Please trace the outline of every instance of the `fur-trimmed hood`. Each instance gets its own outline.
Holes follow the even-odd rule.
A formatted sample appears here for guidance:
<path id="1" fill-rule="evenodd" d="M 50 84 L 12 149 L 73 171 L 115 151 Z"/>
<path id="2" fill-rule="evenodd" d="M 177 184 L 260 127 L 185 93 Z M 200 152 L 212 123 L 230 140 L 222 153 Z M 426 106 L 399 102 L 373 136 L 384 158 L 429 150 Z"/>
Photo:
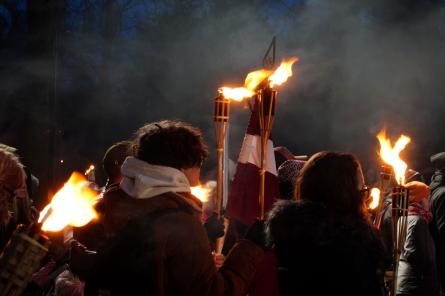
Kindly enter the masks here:
<path id="1" fill-rule="evenodd" d="M 383 249 L 380 239 L 370 224 L 362 218 L 355 216 L 335 216 L 329 213 L 325 206 L 319 203 L 304 201 L 279 201 L 269 215 L 267 226 L 267 234 L 274 247 L 282 272 L 280 276 L 284 295 L 381 295 L 378 274 L 381 268 Z"/>

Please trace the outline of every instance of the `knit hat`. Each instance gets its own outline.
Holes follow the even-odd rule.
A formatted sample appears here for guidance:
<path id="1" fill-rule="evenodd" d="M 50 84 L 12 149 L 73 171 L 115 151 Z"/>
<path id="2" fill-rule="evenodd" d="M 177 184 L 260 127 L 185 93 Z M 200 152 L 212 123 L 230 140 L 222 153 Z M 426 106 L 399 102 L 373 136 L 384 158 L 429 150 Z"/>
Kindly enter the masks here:
<path id="1" fill-rule="evenodd" d="M 430 160 L 434 167 L 438 169 L 442 169 L 445 168 L 445 152 L 441 152 L 436 154 L 435 154 L 430 157 Z"/>
<path id="2" fill-rule="evenodd" d="M 283 162 L 278 169 L 278 176 L 280 195 L 280 199 L 293 199 L 295 181 L 299 173 L 303 167 L 306 162 L 301 160 L 288 160 Z"/>

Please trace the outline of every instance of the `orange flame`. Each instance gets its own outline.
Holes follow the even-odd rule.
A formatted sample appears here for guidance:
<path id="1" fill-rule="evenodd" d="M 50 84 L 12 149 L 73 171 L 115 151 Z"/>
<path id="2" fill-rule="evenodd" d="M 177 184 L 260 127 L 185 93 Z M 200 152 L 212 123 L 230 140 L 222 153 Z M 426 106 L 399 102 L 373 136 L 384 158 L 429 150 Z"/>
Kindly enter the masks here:
<path id="1" fill-rule="evenodd" d="M 97 219 L 97 214 L 93 207 L 97 193 L 88 187 L 88 183 L 82 174 L 74 172 L 70 178 L 58 192 L 54 196 L 49 204 L 41 211 L 38 222 L 43 223 L 42 230 L 47 231 L 59 231 L 63 229 L 67 226 L 81 227 L 87 224 L 93 219 Z"/>
<path id="2" fill-rule="evenodd" d="M 198 198 L 201 202 L 207 202 L 209 198 L 210 192 L 211 194 L 211 189 L 203 186 L 199 185 L 200 186 L 190 187 L 192 195 L 193 195 Z"/>
<path id="3" fill-rule="evenodd" d="M 224 87 L 220 87 L 219 92 L 227 99 L 231 99 L 237 101 L 241 101 L 245 98 L 248 98 L 254 95 L 254 92 L 251 91 L 246 88 L 242 87 L 234 88 Z"/>
<path id="4" fill-rule="evenodd" d="M 298 58 L 294 57 L 287 61 L 283 61 L 281 64 L 274 73 L 270 76 L 268 80 L 270 81 L 270 87 L 272 87 L 276 85 L 280 85 L 287 81 L 289 77 L 291 77 L 293 73 L 292 72 L 292 65 L 299 60 Z"/>
<path id="5" fill-rule="evenodd" d="M 370 194 L 372 200 L 369 206 L 369 209 L 374 210 L 372 209 L 376 209 L 379 204 L 380 200 L 380 189 L 378 188 L 372 188 Z"/>
<path id="6" fill-rule="evenodd" d="M 401 159 L 399 155 L 402 150 L 404 150 L 407 144 L 410 143 L 411 139 L 405 135 L 401 135 L 398 139 L 393 147 L 390 140 L 386 136 L 385 130 L 381 130 L 377 136 L 380 143 L 380 155 L 384 162 L 393 167 L 397 183 L 400 185 L 405 185 L 405 173 L 407 168 L 407 164 Z"/>
<path id="7" fill-rule="evenodd" d="M 252 97 L 255 93 L 256 88 L 264 81 L 267 79 L 269 81 L 271 88 L 275 85 L 280 85 L 287 81 L 287 80 L 292 74 L 292 65 L 300 59 L 294 57 L 286 61 L 283 61 L 278 68 L 274 71 L 267 70 L 263 69 L 254 71 L 249 73 L 246 77 L 244 87 L 231 88 L 229 87 L 222 87 L 218 90 L 222 93 L 226 99 L 231 99 L 237 101 L 242 101 L 243 99 Z"/>

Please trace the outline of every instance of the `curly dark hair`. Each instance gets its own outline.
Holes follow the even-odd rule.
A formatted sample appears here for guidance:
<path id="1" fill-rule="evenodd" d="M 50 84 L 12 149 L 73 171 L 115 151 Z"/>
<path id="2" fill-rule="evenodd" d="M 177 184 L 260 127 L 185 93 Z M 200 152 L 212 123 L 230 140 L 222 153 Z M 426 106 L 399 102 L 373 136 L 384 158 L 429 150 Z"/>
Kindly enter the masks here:
<path id="1" fill-rule="evenodd" d="M 301 171 L 296 181 L 295 190 L 295 198 L 298 200 L 306 200 L 318 202 L 326 205 L 328 211 L 332 214 L 359 216 L 368 219 L 368 215 L 365 204 L 364 196 L 361 194 L 358 181 L 358 172 L 361 171 L 361 165 L 354 155 L 345 153 L 329 152 L 324 151 L 316 154 L 311 157 Z"/>
<path id="2" fill-rule="evenodd" d="M 150 164 L 167 166 L 179 169 L 185 169 L 202 165 L 203 161 L 207 158 L 208 154 L 207 147 L 203 139 L 201 131 L 197 128 L 185 122 L 168 120 L 149 123 L 140 128 L 136 133 L 134 143 L 134 151 L 137 158 Z"/>

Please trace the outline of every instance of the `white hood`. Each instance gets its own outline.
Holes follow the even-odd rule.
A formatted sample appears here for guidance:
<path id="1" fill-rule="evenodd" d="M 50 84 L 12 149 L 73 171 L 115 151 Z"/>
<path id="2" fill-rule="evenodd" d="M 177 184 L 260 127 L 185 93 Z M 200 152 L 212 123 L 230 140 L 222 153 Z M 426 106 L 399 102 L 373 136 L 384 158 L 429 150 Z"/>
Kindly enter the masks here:
<path id="1" fill-rule="evenodd" d="M 129 195 L 135 198 L 144 199 L 150 198 L 167 192 L 190 192 L 190 185 L 184 173 L 174 168 L 165 166 L 156 165 L 152 165 L 133 157 L 127 157 L 121 168 L 122 173 L 124 177 L 119 187 Z"/>

